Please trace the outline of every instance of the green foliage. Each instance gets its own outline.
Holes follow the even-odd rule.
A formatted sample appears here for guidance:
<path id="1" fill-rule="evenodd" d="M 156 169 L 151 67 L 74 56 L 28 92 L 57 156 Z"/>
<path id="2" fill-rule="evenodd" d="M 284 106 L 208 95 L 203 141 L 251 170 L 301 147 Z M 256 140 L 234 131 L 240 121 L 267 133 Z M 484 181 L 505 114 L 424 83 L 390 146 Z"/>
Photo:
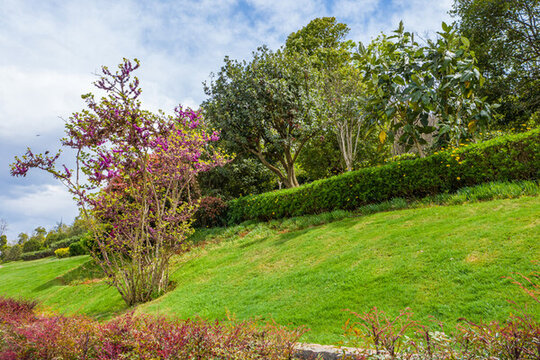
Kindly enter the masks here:
<path id="1" fill-rule="evenodd" d="M 298 53 L 304 52 L 313 57 L 316 66 L 321 69 L 327 69 L 335 67 L 347 62 L 350 57 L 350 51 L 355 44 L 351 41 L 346 41 L 345 39 L 350 30 L 345 23 L 337 23 L 335 17 L 324 17 L 312 20 L 308 25 L 296 32 L 290 34 L 287 39 L 285 46 L 287 50 Z"/>
<path id="2" fill-rule="evenodd" d="M 17 244 L 19 245 L 23 245 L 29 239 L 29 235 L 26 233 L 22 232 L 18 234 Z"/>
<path id="3" fill-rule="evenodd" d="M 6 254 L 3 260 L 7 262 L 10 261 L 16 261 L 20 259 L 22 254 L 22 246 L 17 244 L 15 245 L 10 247 L 6 250 Z"/>
<path id="4" fill-rule="evenodd" d="M 322 168 L 318 172 L 316 167 L 304 168 L 315 175 L 307 176 L 316 179 L 321 178 L 320 174 L 329 169 L 338 167 L 340 163 L 344 164 L 347 171 L 353 170 L 359 153 L 365 156 L 361 144 L 365 143 L 372 127 L 366 120 L 364 115 L 366 86 L 363 82 L 361 71 L 352 63 L 352 51 L 354 47 L 354 42 L 346 39 L 349 29 L 346 24 L 336 22 L 335 17 L 326 17 L 312 20 L 309 24 L 297 32 L 289 35 L 286 44 L 286 49 L 291 52 L 299 53 L 310 57 L 314 65 L 320 72 L 318 87 L 323 99 L 323 105 L 318 109 L 324 117 L 324 125 L 325 131 L 321 134 L 327 138 L 331 134 L 329 144 L 321 144 L 327 149 L 336 144 L 343 160 L 336 161 L 334 166 L 325 166 L 332 158 L 322 162 Z M 309 159 L 308 164 L 315 162 L 308 154 L 303 157 Z"/>
<path id="5" fill-rule="evenodd" d="M 33 237 L 28 240 L 29 241 L 24 242 L 23 247 L 22 249 L 23 253 L 33 252 L 38 251 L 42 249 L 43 243 L 38 237 Z"/>
<path id="6" fill-rule="evenodd" d="M 242 155 L 237 155 L 231 162 L 224 165 L 199 174 L 197 180 L 202 192 L 203 196 L 217 196 L 228 200 L 250 194 L 257 194 L 273 190 L 277 188 L 277 182 L 275 176 L 258 160 L 248 156 Z"/>
<path id="7" fill-rule="evenodd" d="M 325 178 L 339 174 L 344 172 L 343 162 L 335 134 L 331 131 L 323 132 L 319 135 L 314 137 L 307 142 L 302 153 L 299 155 L 298 164 L 302 171 L 299 175 L 299 182 L 303 183 Z"/>
<path id="8" fill-rule="evenodd" d="M 55 250 L 61 248 L 66 248 L 70 246 L 72 244 L 80 241 L 84 236 L 85 235 L 76 235 L 50 244 L 49 248 L 53 250 Z"/>
<path id="9" fill-rule="evenodd" d="M 69 255 L 72 256 L 76 256 L 89 254 L 89 250 L 86 247 L 83 240 L 80 240 L 69 245 Z"/>
<path id="10" fill-rule="evenodd" d="M 367 168 L 311 183 L 295 189 L 289 189 L 236 199 L 229 202 L 228 218 L 230 223 L 237 223 L 247 220 L 264 220 L 319 213 L 336 209 L 352 210 L 366 204 L 381 202 L 398 197 L 409 199 L 427 196 L 455 190 L 459 188 L 491 181 L 503 181 L 525 179 L 537 179 L 540 175 L 540 128 L 526 133 L 506 136 L 485 142 L 437 153 L 425 158 L 388 164 L 383 166 Z"/>
<path id="11" fill-rule="evenodd" d="M 52 249 L 46 249 L 44 250 L 29 252 L 23 252 L 21 259 L 24 261 L 29 261 L 48 257 L 56 255 Z"/>
<path id="12" fill-rule="evenodd" d="M 1 235 L 0 236 L 0 262 L 5 257 L 7 249 L 8 249 L 7 242 L 7 236 L 3 234 Z"/>
<path id="13" fill-rule="evenodd" d="M 65 248 L 60 248 L 55 250 L 54 253 L 55 254 L 57 258 L 65 258 L 70 256 L 70 251 L 69 247 Z"/>
<path id="14" fill-rule="evenodd" d="M 473 202 L 501 199 L 511 199 L 526 196 L 540 196 L 540 184 L 537 180 L 525 181 L 499 182 L 491 182 L 459 189 L 454 193 L 444 193 L 426 197 L 416 200 L 409 200 L 402 198 L 396 198 L 378 203 L 361 206 L 353 211 L 339 210 L 312 215 L 306 215 L 272 220 L 268 222 L 266 226 L 279 231 L 296 231 L 352 217 L 369 215 L 381 212 L 445 205 L 458 205 Z M 237 225 L 231 225 L 226 228 L 199 228 L 190 238 L 190 242 L 195 244 L 207 240 L 215 240 L 224 241 L 235 234 L 250 232 L 261 225 L 261 222 L 247 221 Z"/>
<path id="15" fill-rule="evenodd" d="M 68 235 L 67 233 L 62 231 L 60 232 L 54 231 L 50 231 L 47 235 L 44 242 L 44 246 L 49 248 L 51 244 L 61 240 L 67 239 Z"/>
<path id="16" fill-rule="evenodd" d="M 236 152 L 247 152 L 253 155 L 275 174 L 286 187 L 294 187 L 298 185 L 294 169 L 295 162 L 305 143 L 319 131 L 319 115 L 316 110 L 320 108 L 320 98 L 317 91 L 318 74 L 310 58 L 301 54 L 282 51 L 274 52 L 262 46 L 254 53 L 250 62 L 241 62 L 225 58 L 225 63 L 218 74 L 209 84 L 205 84 L 205 91 L 209 98 L 201 105 L 205 111 L 205 116 L 213 126 L 221 130 L 221 137 L 233 148 L 227 149 Z"/>
<path id="17" fill-rule="evenodd" d="M 498 122 L 503 125 L 518 124 L 525 122 L 531 114 L 540 109 L 540 64 L 540 0 L 515 0 L 511 1 L 489 0 L 454 0 L 454 5 L 451 14 L 457 18 L 457 22 L 460 32 L 470 40 L 471 48 L 475 53 L 479 67 L 486 78 L 485 86 L 481 91 L 481 96 L 487 96 L 489 101 L 497 101 L 502 105 L 498 110 L 503 116 Z"/>
<path id="18" fill-rule="evenodd" d="M 423 158 L 429 135 L 436 136 L 438 141 L 444 143 L 450 142 L 456 146 L 480 125 L 485 125 L 493 109 L 478 96 L 478 90 L 484 81 L 475 63 L 474 53 L 470 51 L 468 40 L 458 34 L 456 29 L 443 23 L 437 41 L 428 40 L 427 45 L 421 45 L 416 42 L 412 33 L 405 31 L 401 22 L 399 27 L 392 36 L 383 35 L 376 39 L 365 49 L 360 43 L 356 59 L 360 68 L 363 72 L 368 94 L 368 117 L 380 128 L 380 139 L 383 144 L 387 137 L 391 140 L 396 140 L 408 151 L 413 147 Z"/>
<path id="19" fill-rule="evenodd" d="M 408 160 L 413 160 L 418 158 L 419 157 L 418 154 L 414 153 L 404 153 L 399 155 L 397 155 L 384 160 L 386 161 L 384 162 L 398 162 Z"/>

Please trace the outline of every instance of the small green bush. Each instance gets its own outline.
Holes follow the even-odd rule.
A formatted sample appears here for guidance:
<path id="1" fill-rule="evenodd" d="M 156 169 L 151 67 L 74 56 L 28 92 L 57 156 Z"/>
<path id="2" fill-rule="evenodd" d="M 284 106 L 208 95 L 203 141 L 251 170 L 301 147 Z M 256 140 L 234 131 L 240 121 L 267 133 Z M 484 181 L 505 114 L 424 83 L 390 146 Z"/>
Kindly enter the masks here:
<path id="1" fill-rule="evenodd" d="M 57 258 L 65 258 L 70 256 L 70 251 L 69 247 L 65 247 L 67 248 L 60 248 L 55 250 L 54 253 L 55 254 Z"/>
<path id="2" fill-rule="evenodd" d="M 80 241 L 73 243 L 69 245 L 69 252 L 70 256 L 75 256 L 88 254 L 89 252 L 87 248 L 84 244 L 83 240 L 80 240 Z"/>
<path id="3" fill-rule="evenodd" d="M 21 259 L 24 261 L 28 261 L 54 256 L 54 251 L 51 249 L 47 249 L 43 250 L 25 253 L 22 254 Z"/>
<path id="4" fill-rule="evenodd" d="M 42 243 L 39 239 L 32 237 L 34 238 L 31 238 L 23 244 L 22 251 L 23 253 L 27 253 L 34 252 L 42 250 Z"/>
<path id="5" fill-rule="evenodd" d="M 396 198 L 411 200 L 448 192 L 453 192 L 460 188 L 495 181 L 538 179 L 540 174 L 540 128 L 525 133 L 504 136 L 484 142 L 436 153 L 428 157 L 391 163 L 382 166 L 366 168 L 321 180 L 296 188 L 277 191 L 235 199 L 229 202 L 227 214 L 228 224 L 234 224 L 249 220 L 266 220 L 320 213 L 339 209 L 346 210 L 354 210 L 366 205 L 379 203 Z"/>

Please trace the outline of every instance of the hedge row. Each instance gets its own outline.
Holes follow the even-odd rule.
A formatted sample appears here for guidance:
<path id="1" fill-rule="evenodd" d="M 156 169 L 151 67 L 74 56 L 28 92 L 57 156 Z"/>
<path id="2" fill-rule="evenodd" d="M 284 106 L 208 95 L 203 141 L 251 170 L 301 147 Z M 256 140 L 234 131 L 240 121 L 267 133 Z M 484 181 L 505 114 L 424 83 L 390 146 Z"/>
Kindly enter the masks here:
<path id="1" fill-rule="evenodd" d="M 23 261 L 28 261 L 35 260 L 52 256 L 54 256 L 54 250 L 50 249 L 46 249 L 44 250 L 36 251 L 32 252 L 24 253 L 20 256 Z"/>
<path id="2" fill-rule="evenodd" d="M 35 260 L 48 257 L 55 256 L 55 251 L 62 248 L 70 248 L 70 256 L 75 256 L 79 255 L 88 254 L 89 252 L 83 242 L 83 235 L 77 235 L 52 243 L 49 248 L 42 250 L 27 253 L 23 253 L 20 258 L 24 261 L 28 261 Z"/>
<path id="3" fill-rule="evenodd" d="M 63 239 L 50 244 L 49 248 L 54 251 L 60 248 L 64 248 L 68 247 L 72 244 L 80 241 L 83 237 L 83 235 L 78 235 Z"/>
<path id="4" fill-rule="evenodd" d="M 351 210 L 372 203 L 377 203 L 398 197 L 411 199 L 453 191 L 466 186 L 470 186 L 492 181 L 502 181 L 538 179 L 540 174 L 540 128 L 525 133 L 504 136 L 481 143 L 465 146 L 436 153 L 429 157 L 392 163 L 382 166 L 366 168 L 321 180 L 296 188 L 243 197 L 229 201 L 226 213 L 227 223 L 232 224 L 248 220 L 264 220 L 321 213 L 338 209 Z"/>

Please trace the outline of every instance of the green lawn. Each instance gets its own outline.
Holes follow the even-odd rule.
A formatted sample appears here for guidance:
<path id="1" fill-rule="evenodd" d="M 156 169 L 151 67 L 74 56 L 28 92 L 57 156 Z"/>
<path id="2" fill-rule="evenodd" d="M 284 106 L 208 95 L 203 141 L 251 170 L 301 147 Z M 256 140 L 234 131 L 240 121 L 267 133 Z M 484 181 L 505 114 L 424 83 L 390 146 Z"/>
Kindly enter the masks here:
<path id="1" fill-rule="evenodd" d="M 493 201 L 453 206 L 437 206 L 381 213 L 336 221 L 328 224 L 290 232 L 263 224 L 253 225 L 238 234 L 233 234 L 230 229 L 218 230 L 217 238 L 223 239 L 218 243 L 210 243 L 178 259 L 171 276 L 176 282 L 176 288 L 161 298 L 138 307 L 138 311 L 182 317 L 226 318 L 228 312 L 240 319 L 258 317 L 296 326 L 307 325 L 311 330 L 302 340 L 311 342 L 332 343 L 340 340 L 343 324 L 349 316 L 343 308 L 361 312 L 375 306 L 394 314 L 401 308 L 410 307 L 421 321 L 433 316 L 452 327 L 460 316 L 474 321 L 504 319 L 512 309 L 507 300 L 512 298 L 522 305 L 527 298 L 505 277 L 516 271 L 527 273 L 534 269 L 532 261 L 540 259 L 540 197 L 523 197 L 518 199 Z M 107 317 L 124 309 L 120 296 L 102 283 L 87 283 L 85 271 L 71 271 L 87 261 L 87 256 L 62 260 L 48 259 L 24 263 L 7 264 L 0 268 L 0 295 L 38 298 L 49 308 L 66 313 L 81 312 L 96 316 Z M 530 308 L 538 317 L 540 308 Z"/>
<path id="2" fill-rule="evenodd" d="M 32 261 L 3 264 L 0 270 L 0 295 L 8 297 L 38 299 L 43 310 L 50 310 L 67 314 L 84 313 L 99 318 L 107 318 L 124 309 L 123 301 L 114 288 L 110 288 L 101 281 L 97 282 L 89 279 L 94 271 L 80 271 L 88 268 L 89 256 L 78 256 L 65 259 L 48 258 Z"/>

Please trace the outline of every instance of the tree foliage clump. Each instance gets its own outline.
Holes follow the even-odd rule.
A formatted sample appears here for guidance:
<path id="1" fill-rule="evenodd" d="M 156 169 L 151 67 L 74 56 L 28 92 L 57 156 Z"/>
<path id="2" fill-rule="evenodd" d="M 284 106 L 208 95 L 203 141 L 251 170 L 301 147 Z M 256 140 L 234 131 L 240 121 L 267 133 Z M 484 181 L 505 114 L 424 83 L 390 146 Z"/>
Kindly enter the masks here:
<path id="1" fill-rule="evenodd" d="M 474 53 L 470 51 L 470 43 L 468 39 L 459 35 L 456 29 L 443 23 L 441 32 L 436 40 L 428 40 L 426 45 L 421 45 L 414 39 L 414 34 L 405 31 L 402 22 L 392 36 L 381 35 L 366 47 L 360 46 L 356 57 L 368 88 L 368 115 L 373 123 L 379 127 L 380 142 L 384 142 L 387 138 L 405 146 L 406 151 L 412 148 L 421 156 L 425 156 L 429 137 L 434 137 L 441 143 L 457 146 L 481 124 L 485 125 L 492 112 L 492 108 L 478 94 L 479 88 L 483 85 L 484 79 L 476 65 Z"/>
<path id="2" fill-rule="evenodd" d="M 479 67 L 486 78 L 486 84 L 481 92 L 482 96 L 487 96 L 489 101 L 502 104 L 498 111 L 504 116 L 499 120 L 500 124 L 508 126 L 526 122 L 533 113 L 540 111 L 540 0 L 514 0 L 510 1 L 490 0 L 455 0 L 451 13 L 457 20 L 459 31 L 470 40 L 471 50 L 475 52 Z"/>
<path id="3" fill-rule="evenodd" d="M 324 115 L 324 121 L 323 126 L 327 133 L 333 133 L 337 141 L 337 147 L 341 154 L 346 171 L 351 171 L 361 150 L 366 150 L 362 146 L 370 132 L 364 113 L 366 90 L 361 74 L 353 62 L 354 41 L 346 39 L 350 29 L 343 23 L 338 23 L 334 17 L 324 17 L 315 19 L 298 31 L 289 35 L 286 42 L 286 48 L 290 51 L 302 54 L 311 58 L 313 63 L 320 72 L 318 87 L 323 100 L 319 111 Z"/>
<path id="4" fill-rule="evenodd" d="M 206 116 L 214 127 L 221 129 L 222 138 L 228 142 L 236 152 L 247 152 L 253 155 L 278 177 L 279 181 L 289 188 L 299 186 L 295 170 L 295 164 L 302 150 L 308 141 L 320 131 L 320 97 L 316 87 L 318 81 L 318 74 L 310 58 L 297 53 L 282 50 L 272 51 L 265 47 L 260 47 L 254 54 L 250 61 L 238 61 L 225 57 L 225 63 L 218 74 L 209 83 L 205 84 L 205 92 L 209 97 L 203 104 Z"/>

